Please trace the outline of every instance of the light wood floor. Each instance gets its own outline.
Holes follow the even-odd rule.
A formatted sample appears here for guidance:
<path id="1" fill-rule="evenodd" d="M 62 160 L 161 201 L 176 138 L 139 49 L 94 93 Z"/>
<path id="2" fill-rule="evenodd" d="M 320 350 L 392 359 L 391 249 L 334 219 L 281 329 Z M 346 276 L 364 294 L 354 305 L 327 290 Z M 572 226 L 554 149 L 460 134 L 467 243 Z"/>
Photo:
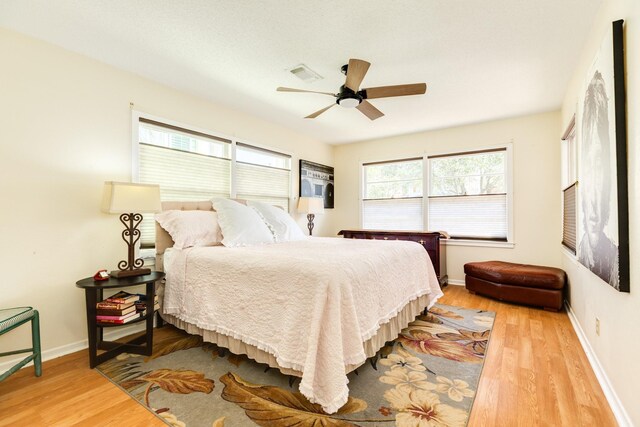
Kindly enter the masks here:
<path id="1" fill-rule="evenodd" d="M 469 294 L 463 286 L 449 286 L 440 302 L 451 305 L 495 311 L 496 319 L 489 344 L 488 352 L 470 419 L 469 426 L 617 426 L 615 419 L 566 313 L 553 313 L 539 309 L 498 302 L 481 296 Z"/>
<path id="2" fill-rule="evenodd" d="M 484 368 L 468 426 L 615 426 L 616 422 L 567 316 L 566 313 L 552 313 L 537 309 L 502 303 L 468 293 L 462 286 L 448 286 L 441 301 L 445 304 L 495 311 L 497 315 Z M 32 368 L 23 369 L 0 384 L 0 426 L 164 426 L 162 422 L 95 371 L 88 368 L 88 356 L 86 350 L 43 363 L 43 377 L 35 379 Z"/>

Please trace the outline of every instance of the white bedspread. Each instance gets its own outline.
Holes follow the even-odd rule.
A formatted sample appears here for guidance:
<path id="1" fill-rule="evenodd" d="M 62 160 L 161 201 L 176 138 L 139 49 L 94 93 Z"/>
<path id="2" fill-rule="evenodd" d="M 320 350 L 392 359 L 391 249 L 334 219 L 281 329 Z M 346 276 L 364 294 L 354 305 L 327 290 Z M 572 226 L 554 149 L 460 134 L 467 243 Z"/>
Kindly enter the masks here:
<path id="1" fill-rule="evenodd" d="M 374 335 L 380 326 L 392 318 L 409 302 L 422 295 L 431 294 L 429 307 L 442 295 L 433 267 L 424 249 L 416 242 L 396 241 L 380 241 L 334 238 L 310 238 L 300 241 L 241 248 L 205 247 L 176 250 L 165 260 L 166 280 L 163 311 L 196 326 L 231 336 L 274 355 L 280 366 L 297 370 L 303 373 L 299 389 L 311 402 L 320 404 L 327 413 L 334 413 L 347 401 L 348 391 L 345 365 L 362 364 L 366 359 L 362 343 Z"/>

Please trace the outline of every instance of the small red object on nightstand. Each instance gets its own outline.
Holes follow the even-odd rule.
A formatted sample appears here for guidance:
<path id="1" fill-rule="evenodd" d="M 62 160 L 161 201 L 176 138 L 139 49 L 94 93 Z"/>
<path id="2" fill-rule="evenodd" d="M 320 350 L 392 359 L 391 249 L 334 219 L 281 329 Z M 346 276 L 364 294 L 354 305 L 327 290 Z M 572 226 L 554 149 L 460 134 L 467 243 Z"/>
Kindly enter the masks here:
<path id="1" fill-rule="evenodd" d="M 109 273 L 106 271 L 108 270 L 100 270 L 92 277 L 97 281 L 101 281 L 108 280 L 109 278 Z"/>

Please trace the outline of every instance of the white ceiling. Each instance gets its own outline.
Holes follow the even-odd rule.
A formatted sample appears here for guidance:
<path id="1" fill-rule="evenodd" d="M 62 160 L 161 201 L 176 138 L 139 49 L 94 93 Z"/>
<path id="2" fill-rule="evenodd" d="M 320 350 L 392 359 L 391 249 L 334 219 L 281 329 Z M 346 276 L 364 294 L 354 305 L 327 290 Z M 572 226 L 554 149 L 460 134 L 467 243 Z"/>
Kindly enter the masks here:
<path id="1" fill-rule="evenodd" d="M 50 42 L 173 87 L 267 119 L 329 143 L 343 143 L 559 109 L 567 83 L 601 0 L 349 0 L 302 1 L 298 0 L 161 0 L 3 0 L 0 4 L 0 25 Z M 277 85 L 336 93 L 345 79 L 338 69 L 352 57 L 373 63 L 361 87 L 427 82 L 427 95 L 370 101 L 387 115 L 373 122 L 354 109 L 335 107 L 312 121 L 303 117 L 332 103 L 330 96 L 275 92 Z M 303 62 L 325 78 L 312 83 L 303 83 L 285 70 Z"/>

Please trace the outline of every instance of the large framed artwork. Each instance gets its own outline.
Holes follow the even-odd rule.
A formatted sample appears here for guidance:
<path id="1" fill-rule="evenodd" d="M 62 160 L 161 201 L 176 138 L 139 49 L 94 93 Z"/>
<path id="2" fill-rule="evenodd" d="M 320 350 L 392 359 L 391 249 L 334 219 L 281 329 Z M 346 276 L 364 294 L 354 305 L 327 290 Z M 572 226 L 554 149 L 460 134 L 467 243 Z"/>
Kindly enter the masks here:
<path id="1" fill-rule="evenodd" d="M 623 20 L 613 22 L 612 30 L 608 32 L 586 77 L 585 85 L 578 101 L 579 164 L 578 194 L 578 261 L 619 292 L 629 292 L 629 246 L 626 117 L 625 105 Z"/>
<path id="2" fill-rule="evenodd" d="M 301 197 L 322 197 L 324 200 L 324 208 L 334 209 L 334 168 L 332 167 L 323 165 L 300 159 L 299 164 L 300 181 L 299 185 Z"/>

